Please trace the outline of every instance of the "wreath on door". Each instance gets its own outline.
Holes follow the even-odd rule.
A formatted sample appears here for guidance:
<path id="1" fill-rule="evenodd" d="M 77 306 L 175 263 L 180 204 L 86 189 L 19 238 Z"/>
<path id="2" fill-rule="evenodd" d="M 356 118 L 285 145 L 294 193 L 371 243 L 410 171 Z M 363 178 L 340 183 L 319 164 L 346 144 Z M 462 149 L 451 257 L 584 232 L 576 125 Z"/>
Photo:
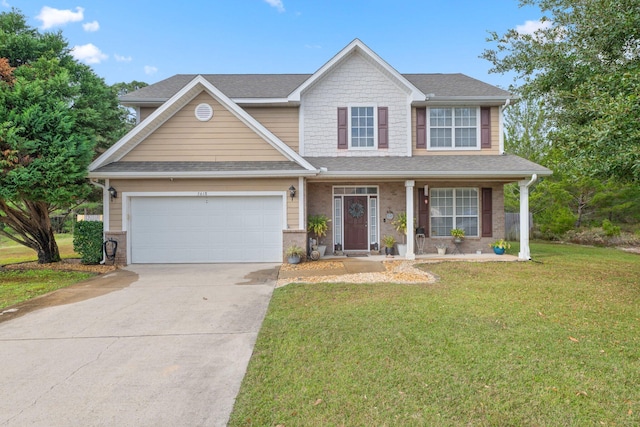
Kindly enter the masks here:
<path id="1" fill-rule="evenodd" d="M 349 214 L 354 218 L 359 218 L 363 216 L 365 208 L 362 204 L 358 202 L 355 202 L 349 205 Z"/>

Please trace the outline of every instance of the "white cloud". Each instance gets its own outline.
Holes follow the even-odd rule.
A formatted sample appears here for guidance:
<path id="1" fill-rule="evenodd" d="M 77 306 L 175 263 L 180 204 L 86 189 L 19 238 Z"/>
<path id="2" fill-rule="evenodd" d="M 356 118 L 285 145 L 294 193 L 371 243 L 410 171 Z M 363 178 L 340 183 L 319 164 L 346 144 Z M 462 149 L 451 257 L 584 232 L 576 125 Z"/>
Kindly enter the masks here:
<path id="1" fill-rule="evenodd" d="M 108 58 L 108 55 L 104 54 L 100 49 L 93 44 L 89 43 L 89 44 L 78 46 L 73 47 L 71 51 L 72 56 L 76 59 L 87 64 L 96 64 L 100 63 Z"/>
<path id="2" fill-rule="evenodd" d="M 2 0 L 1 3 L 2 6 L 6 8 L 10 8 L 11 7 L 9 3 L 8 4 L 7 0 Z"/>
<path id="3" fill-rule="evenodd" d="M 92 22 L 82 24 L 84 30 L 88 32 L 94 32 L 99 30 L 100 26 L 97 20 Z"/>
<path id="4" fill-rule="evenodd" d="M 42 29 L 46 29 L 58 26 L 64 25 L 70 22 L 75 22 L 82 21 L 84 17 L 83 13 L 84 9 L 80 7 L 76 7 L 76 12 L 69 10 L 62 10 L 44 6 L 40 12 L 36 19 L 42 21 Z"/>
<path id="5" fill-rule="evenodd" d="M 132 57 L 130 56 L 127 57 L 116 54 L 114 54 L 114 57 L 117 62 L 130 62 L 132 61 Z"/>
<path id="6" fill-rule="evenodd" d="M 158 70 L 158 68 L 154 66 L 145 65 L 144 70 L 145 74 L 150 75 L 151 75 L 155 74 Z"/>
<path id="7" fill-rule="evenodd" d="M 271 6 L 275 8 L 280 12 L 284 12 L 285 10 L 282 0 L 263 0 Z"/>
<path id="8" fill-rule="evenodd" d="M 541 20 L 535 21 L 527 20 L 524 24 L 516 26 L 516 31 L 521 34 L 527 34 L 532 35 L 538 30 L 550 28 L 552 24 L 550 21 L 539 21 Z"/>

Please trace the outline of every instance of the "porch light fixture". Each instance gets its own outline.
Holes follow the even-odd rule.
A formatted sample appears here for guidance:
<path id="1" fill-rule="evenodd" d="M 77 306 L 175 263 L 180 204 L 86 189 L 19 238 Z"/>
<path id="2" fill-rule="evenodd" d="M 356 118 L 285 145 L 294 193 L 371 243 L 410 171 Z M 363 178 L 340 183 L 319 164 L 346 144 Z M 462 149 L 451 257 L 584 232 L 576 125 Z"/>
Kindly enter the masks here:
<path id="1" fill-rule="evenodd" d="M 291 198 L 291 200 L 293 200 L 296 194 L 296 188 L 292 185 L 291 185 L 288 190 L 289 190 L 289 194 Z"/>
<path id="2" fill-rule="evenodd" d="M 117 197 L 117 192 L 115 188 L 111 186 L 110 186 L 107 191 L 108 191 L 111 197 L 111 199 L 116 199 Z"/>

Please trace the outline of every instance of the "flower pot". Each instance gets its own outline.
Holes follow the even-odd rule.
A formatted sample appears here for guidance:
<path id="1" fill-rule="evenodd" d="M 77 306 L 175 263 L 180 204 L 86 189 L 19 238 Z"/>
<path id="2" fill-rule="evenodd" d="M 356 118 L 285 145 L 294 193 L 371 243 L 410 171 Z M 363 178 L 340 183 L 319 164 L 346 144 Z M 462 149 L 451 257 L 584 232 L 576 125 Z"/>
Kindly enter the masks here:
<path id="1" fill-rule="evenodd" d="M 317 247 L 317 251 L 319 252 L 321 257 L 325 256 L 326 249 L 326 245 L 318 245 Z"/>
<path id="2" fill-rule="evenodd" d="M 445 255 L 446 253 L 447 248 L 445 247 L 441 247 L 443 248 L 438 247 L 437 250 L 438 255 Z"/>
<path id="3" fill-rule="evenodd" d="M 385 247 L 385 253 L 387 256 L 391 256 L 394 255 L 394 248 L 392 247 Z"/>
<path id="4" fill-rule="evenodd" d="M 406 254 L 407 249 L 407 245 L 405 244 L 397 244 L 398 250 L 398 255 L 404 257 Z"/>
<path id="5" fill-rule="evenodd" d="M 504 254 L 506 249 L 504 248 L 497 247 L 493 247 L 493 249 L 494 253 L 498 255 L 502 255 Z"/>
<path id="6" fill-rule="evenodd" d="M 288 263 L 291 264 L 296 264 L 300 263 L 301 259 L 301 257 L 296 255 L 297 256 L 289 256 L 288 259 Z"/>

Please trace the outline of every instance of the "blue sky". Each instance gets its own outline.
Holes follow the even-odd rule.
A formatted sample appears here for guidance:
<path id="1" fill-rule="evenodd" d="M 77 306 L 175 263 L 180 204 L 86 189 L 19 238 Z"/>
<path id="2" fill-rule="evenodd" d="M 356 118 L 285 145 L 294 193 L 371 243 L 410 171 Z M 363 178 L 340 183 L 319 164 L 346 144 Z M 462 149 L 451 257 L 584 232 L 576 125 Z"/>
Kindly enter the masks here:
<path id="1" fill-rule="evenodd" d="M 135 80 L 153 83 L 176 74 L 255 73 L 313 73 L 355 38 L 359 38 L 398 71 L 402 73 L 461 73 L 506 88 L 512 81 L 512 77 L 487 73 L 492 64 L 478 57 L 484 49 L 492 47 L 486 40 L 489 31 L 503 33 L 511 27 L 530 32 L 539 25 L 540 11 L 534 7 L 519 8 L 517 0 L 210 0 L 184 0 L 180 2 L 163 2 L 156 0 L 0 0 L 0 11 L 18 8 L 28 19 L 28 23 L 42 32 L 61 30 L 78 59 L 88 64 L 109 84 Z"/>

